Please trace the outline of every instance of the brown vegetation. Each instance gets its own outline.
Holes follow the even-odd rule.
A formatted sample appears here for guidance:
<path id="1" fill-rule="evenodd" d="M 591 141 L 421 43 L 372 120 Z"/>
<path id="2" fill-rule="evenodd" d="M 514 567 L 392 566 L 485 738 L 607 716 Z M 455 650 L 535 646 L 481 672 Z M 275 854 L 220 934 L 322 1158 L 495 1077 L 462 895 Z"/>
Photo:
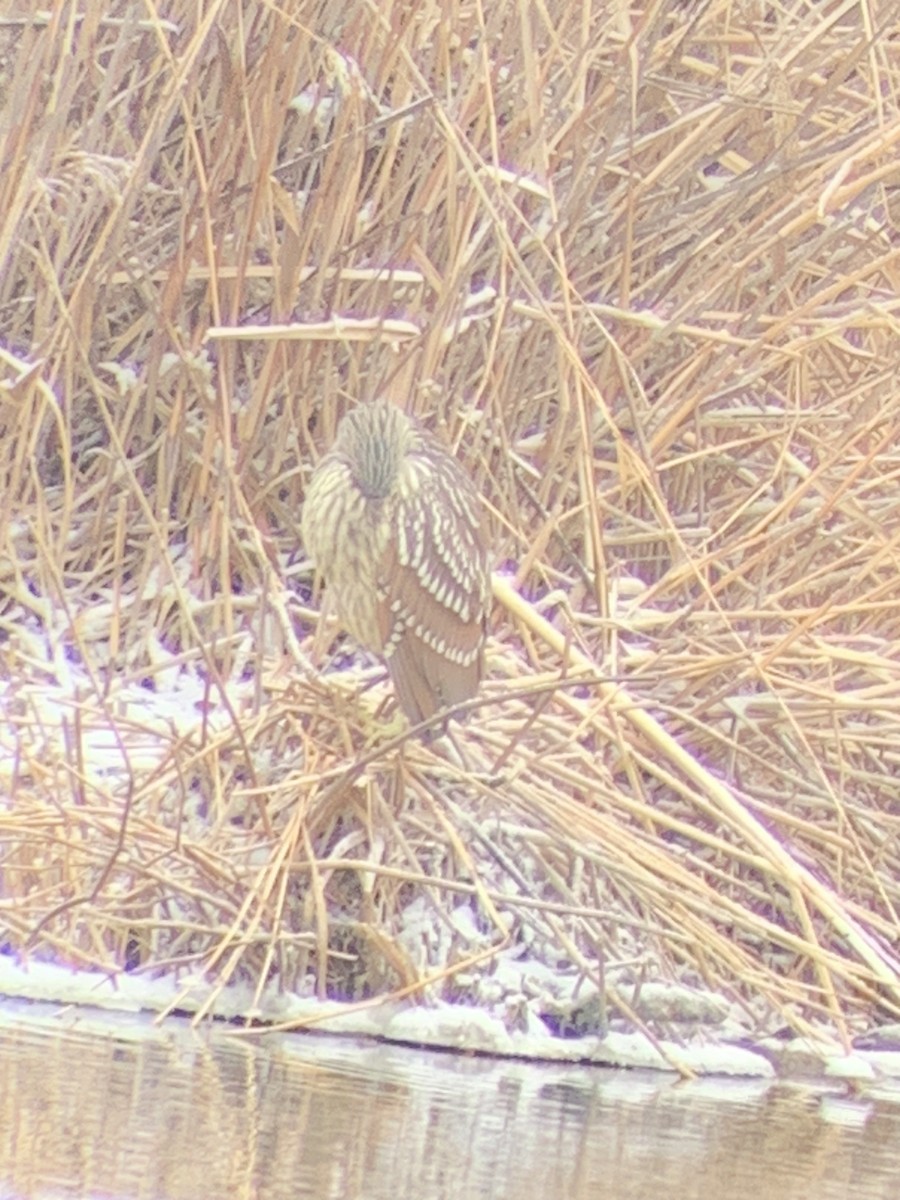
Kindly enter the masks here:
<path id="1" fill-rule="evenodd" d="M 508 937 L 595 975 L 602 960 L 627 979 L 683 978 L 726 993 L 762 1017 L 855 1029 L 880 1011 L 900 1013 L 897 747 L 900 713 L 897 144 L 900 139 L 900 25 L 894 3 L 783 5 L 731 0 L 659 5 L 498 3 L 399 5 L 334 0 L 150 5 L 84 2 L 39 19 L 10 4 L 0 19 L 0 631 L 0 922 L 5 950 L 107 970 L 206 971 L 217 986 L 237 977 L 359 997 L 426 989 L 458 999 Z M 407 405 L 452 446 L 487 498 L 499 575 L 486 685 L 449 751 L 384 725 L 381 676 L 345 642 L 322 671 L 310 665 L 316 617 L 297 529 L 305 482 L 348 405 L 379 393 Z M 411 937 L 406 916 L 416 904 L 431 915 L 434 935 Z M 472 910 L 479 937 L 447 923 L 461 905 Z"/>

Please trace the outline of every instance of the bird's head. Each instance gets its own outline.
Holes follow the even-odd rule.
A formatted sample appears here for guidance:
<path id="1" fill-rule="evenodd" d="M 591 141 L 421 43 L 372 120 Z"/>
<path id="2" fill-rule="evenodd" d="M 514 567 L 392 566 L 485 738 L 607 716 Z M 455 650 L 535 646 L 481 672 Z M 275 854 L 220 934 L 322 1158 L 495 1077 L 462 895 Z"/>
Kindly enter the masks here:
<path id="1" fill-rule="evenodd" d="M 382 499 L 387 496 L 398 477 L 403 458 L 412 447 L 414 440 L 414 429 L 408 416 L 395 406 L 383 400 L 361 404 L 344 418 L 340 426 L 334 450 L 345 455 L 357 487 L 367 499 Z"/>

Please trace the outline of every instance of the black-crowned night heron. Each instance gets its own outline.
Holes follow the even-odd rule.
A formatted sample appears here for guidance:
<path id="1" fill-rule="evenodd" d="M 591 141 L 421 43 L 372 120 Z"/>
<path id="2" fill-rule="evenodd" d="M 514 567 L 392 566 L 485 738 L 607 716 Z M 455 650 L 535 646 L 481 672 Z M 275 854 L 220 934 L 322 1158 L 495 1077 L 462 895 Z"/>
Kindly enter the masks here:
<path id="1" fill-rule="evenodd" d="M 427 718 L 443 707 L 469 699 L 476 693 L 482 674 L 485 631 L 490 599 L 489 561 L 478 491 L 454 458 L 415 420 L 385 401 L 360 404 L 341 420 L 334 444 L 318 465 L 309 483 L 302 515 L 302 534 L 307 551 L 326 582 L 330 599 L 344 628 L 364 647 L 384 657 L 401 706 L 412 724 Z"/>

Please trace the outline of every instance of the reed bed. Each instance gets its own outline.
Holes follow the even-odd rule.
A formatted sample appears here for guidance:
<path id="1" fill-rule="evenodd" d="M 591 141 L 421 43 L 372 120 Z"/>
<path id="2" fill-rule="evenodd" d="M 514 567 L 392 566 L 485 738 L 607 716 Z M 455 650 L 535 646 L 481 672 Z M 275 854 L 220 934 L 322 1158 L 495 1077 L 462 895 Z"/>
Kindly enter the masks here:
<path id="1" fill-rule="evenodd" d="M 271 987 L 368 1002 L 393 996 L 484 1004 L 498 955 L 513 952 L 591 980 L 615 1014 L 629 1014 L 647 981 L 677 980 L 726 997 L 755 1027 L 855 1031 L 900 1016 L 898 735 L 900 731 L 900 385 L 898 379 L 900 24 L 896 4 L 610 3 L 381 4 L 328 0 L 84 3 L 37 14 L 10 2 L 0 12 L 0 697 L 0 942 L 5 953 L 101 970 L 207 980 L 206 1012 L 225 986 Z M 487 682 L 447 742 L 408 735 L 378 667 L 332 631 L 323 639 L 298 527 L 305 483 L 348 406 L 380 393 L 409 408 L 450 444 L 484 494 L 497 566 Z"/>

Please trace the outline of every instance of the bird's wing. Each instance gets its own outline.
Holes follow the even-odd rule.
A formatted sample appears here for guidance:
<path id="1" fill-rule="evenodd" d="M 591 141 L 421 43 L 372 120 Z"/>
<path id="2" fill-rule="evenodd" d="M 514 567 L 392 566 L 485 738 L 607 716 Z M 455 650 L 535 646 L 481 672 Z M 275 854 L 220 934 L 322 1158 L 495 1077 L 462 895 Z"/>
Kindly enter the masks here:
<path id="1" fill-rule="evenodd" d="M 379 578 L 379 615 L 384 652 L 401 704 L 411 719 L 421 719 L 446 705 L 472 697 L 480 682 L 489 586 L 487 553 L 479 499 L 470 481 L 451 458 L 442 454 L 422 459 L 410 454 L 405 460 L 390 505 L 389 524 L 396 534 L 385 548 Z"/>

